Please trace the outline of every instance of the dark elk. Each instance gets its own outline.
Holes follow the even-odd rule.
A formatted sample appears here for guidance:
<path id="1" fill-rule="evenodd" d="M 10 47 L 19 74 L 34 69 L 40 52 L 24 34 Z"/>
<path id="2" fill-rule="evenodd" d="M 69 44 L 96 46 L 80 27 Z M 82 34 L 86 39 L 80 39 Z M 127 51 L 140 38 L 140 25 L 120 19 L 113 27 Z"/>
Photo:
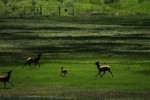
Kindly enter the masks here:
<path id="1" fill-rule="evenodd" d="M 67 69 L 64 69 L 64 67 L 61 67 L 61 70 L 60 77 L 63 73 L 65 77 L 66 74 L 67 76 Z"/>
<path id="2" fill-rule="evenodd" d="M 40 68 L 40 64 L 39 61 L 41 57 L 42 53 L 39 53 L 37 57 L 33 58 L 31 57 L 27 58 L 26 62 L 25 63 L 22 68 L 26 65 L 28 64 L 31 68 L 31 64 L 34 64 L 36 68 L 37 63 L 38 64 Z"/>
<path id="3" fill-rule="evenodd" d="M 12 71 L 10 71 L 6 73 L 8 74 L 5 76 L 0 76 L 0 82 L 4 82 L 4 89 L 6 87 L 6 83 L 10 83 L 13 87 L 14 85 L 9 81 L 11 76 Z"/>
<path id="4" fill-rule="evenodd" d="M 113 75 L 111 71 L 109 66 L 107 65 L 103 65 L 102 67 L 99 63 L 99 61 L 98 61 L 94 64 L 96 64 L 98 70 L 98 74 L 96 76 L 100 75 L 101 77 L 105 74 L 106 71 L 110 72 L 113 78 Z M 101 76 L 100 74 L 102 71 L 103 73 Z"/>

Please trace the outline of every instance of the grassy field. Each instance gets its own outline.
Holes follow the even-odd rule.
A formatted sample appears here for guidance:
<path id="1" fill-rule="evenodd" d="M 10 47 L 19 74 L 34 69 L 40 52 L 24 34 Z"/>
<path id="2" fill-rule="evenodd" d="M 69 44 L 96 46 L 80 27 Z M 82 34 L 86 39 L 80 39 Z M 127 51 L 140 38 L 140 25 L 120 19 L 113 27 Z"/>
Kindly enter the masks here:
<path id="1" fill-rule="evenodd" d="M 0 83 L 0 97 L 6 99 L 26 99 L 24 100 L 33 99 L 43 99 L 62 100 L 66 99 L 101 100 L 148 100 L 150 97 L 150 86 L 149 88 L 150 80 L 150 61 L 149 63 L 150 55 L 150 35 L 149 18 L 129 17 L 131 18 L 123 17 L 117 17 L 74 18 L 70 18 L 56 17 L 58 18 L 36 19 L 0 19 L 0 62 L 0 75 L 4 75 L 6 71 L 13 70 L 11 81 L 15 86 L 13 87 L 8 82 L 6 90 L 3 87 L 3 83 Z M 29 66 L 25 66 L 25 68 L 21 68 L 25 62 L 27 57 L 32 56 L 34 57 L 41 52 L 43 53 L 40 63 L 41 63 L 41 67 L 29 68 Z M 96 77 L 97 72 L 96 65 L 93 64 L 97 61 L 99 61 L 103 64 L 107 64 L 111 67 L 114 77 L 113 77 L 107 72 L 104 77 Z M 65 67 L 68 71 L 68 76 L 60 76 L 60 67 Z"/>

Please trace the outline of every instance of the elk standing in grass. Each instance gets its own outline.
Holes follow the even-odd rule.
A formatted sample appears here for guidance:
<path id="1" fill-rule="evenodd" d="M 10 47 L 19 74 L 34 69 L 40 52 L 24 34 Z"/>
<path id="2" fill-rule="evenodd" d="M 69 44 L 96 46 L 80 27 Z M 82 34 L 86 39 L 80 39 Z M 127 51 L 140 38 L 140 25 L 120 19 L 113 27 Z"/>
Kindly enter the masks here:
<path id="1" fill-rule="evenodd" d="M 63 73 L 65 77 L 66 74 L 67 76 L 67 69 L 64 69 L 64 67 L 61 67 L 61 70 L 60 77 Z"/>
<path id="2" fill-rule="evenodd" d="M 102 77 L 105 73 L 105 71 L 107 71 L 111 73 L 111 74 L 113 78 L 113 75 L 111 71 L 109 66 L 107 65 L 100 66 L 99 62 L 98 61 L 95 63 L 98 69 L 98 74 L 95 76 L 99 75 Z M 100 74 L 102 71 L 103 73 L 101 76 Z"/>
<path id="3" fill-rule="evenodd" d="M 12 71 L 8 71 L 10 72 L 7 72 L 7 76 L 0 76 L 0 82 L 4 82 L 4 89 L 6 86 L 7 81 L 9 83 L 13 86 L 15 86 L 8 80 L 10 80 L 11 74 Z"/>
<path id="4" fill-rule="evenodd" d="M 27 64 L 31 67 L 31 65 L 33 62 L 36 68 L 37 63 L 38 64 L 40 68 L 40 64 L 39 61 L 41 57 L 42 53 L 41 53 L 39 54 L 38 55 L 36 58 L 30 58 L 32 57 L 27 58 L 27 60 L 25 64 L 24 64 L 22 68 Z"/>

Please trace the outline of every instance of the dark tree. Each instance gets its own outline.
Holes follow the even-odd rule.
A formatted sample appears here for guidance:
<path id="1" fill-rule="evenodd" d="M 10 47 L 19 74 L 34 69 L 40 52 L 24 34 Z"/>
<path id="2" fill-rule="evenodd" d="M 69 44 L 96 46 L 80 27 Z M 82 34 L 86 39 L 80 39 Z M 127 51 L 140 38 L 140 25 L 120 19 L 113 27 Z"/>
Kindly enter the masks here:
<path id="1" fill-rule="evenodd" d="M 2 0 L 3 4 L 4 2 L 5 8 L 5 15 L 6 13 L 6 7 L 8 3 L 8 0 Z"/>
<path id="2" fill-rule="evenodd" d="M 35 0 L 31 0 L 33 1 L 31 2 L 34 7 L 36 5 L 36 1 Z"/>
<path id="3" fill-rule="evenodd" d="M 33 7 L 34 14 L 35 14 L 35 10 L 36 2 L 35 0 L 31 0 L 33 1 L 31 2 Z"/>
<path id="4" fill-rule="evenodd" d="M 63 3 L 64 0 L 57 0 L 58 2 Z"/>
<path id="5" fill-rule="evenodd" d="M 149 1 L 147 0 L 138 0 L 138 3 L 143 3 L 145 1 Z"/>
<path id="6" fill-rule="evenodd" d="M 117 2 L 121 1 L 119 0 L 104 0 L 104 3 L 107 4 Z"/>

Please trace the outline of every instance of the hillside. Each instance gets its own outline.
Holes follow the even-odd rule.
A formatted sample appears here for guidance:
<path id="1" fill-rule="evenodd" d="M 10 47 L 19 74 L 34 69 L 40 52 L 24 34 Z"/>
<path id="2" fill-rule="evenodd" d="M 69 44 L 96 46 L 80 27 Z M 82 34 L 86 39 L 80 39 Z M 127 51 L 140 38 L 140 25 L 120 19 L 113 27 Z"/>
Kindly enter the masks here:
<path id="1" fill-rule="evenodd" d="M 150 9 L 150 1 L 148 0 L 108 0 L 0 0 L 0 15 L 4 15 L 2 14 L 9 15 L 23 15 L 23 13 L 28 14 L 26 15 L 31 15 L 36 13 L 38 16 L 38 12 L 42 11 L 42 15 L 58 15 L 59 11 L 59 6 L 61 7 L 60 11 L 62 14 L 63 15 L 72 15 L 72 13 L 76 14 L 77 15 L 87 15 L 92 14 L 97 15 L 101 14 L 118 15 L 149 15 Z"/>

